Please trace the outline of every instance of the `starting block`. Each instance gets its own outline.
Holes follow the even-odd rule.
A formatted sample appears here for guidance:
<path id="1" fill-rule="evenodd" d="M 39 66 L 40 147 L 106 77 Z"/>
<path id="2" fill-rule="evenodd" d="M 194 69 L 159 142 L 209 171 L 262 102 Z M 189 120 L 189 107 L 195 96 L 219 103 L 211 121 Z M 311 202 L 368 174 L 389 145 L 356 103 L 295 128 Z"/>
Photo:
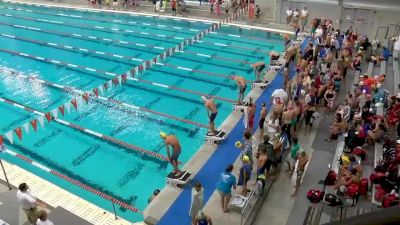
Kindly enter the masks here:
<path id="1" fill-rule="evenodd" d="M 206 143 L 211 144 L 216 144 L 214 145 L 218 144 L 224 140 L 226 136 L 226 132 L 222 130 L 218 130 L 216 135 L 209 134 L 211 133 L 209 132 L 207 133 L 205 137 L 205 139 Z"/>
<path id="2" fill-rule="evenodd" d="M 254 82 L 252 85 L 252 88 L 253 90 L 257 90 L 261 91 L 265 89 L 268 85 L 268 81 L 264 80 L 266 81 L 263 80 L 263 81 Z"/>
<path id="3" fill-rule="evenodd" d="M 233 111 L 236 112 L 240 113 L 244 113 L 244 112 L 247 108 L 249 104 L 247 101 L 243 101 L 242 104 L 238 105 L 240 104 L 233 104 Z"/>
<path id="4" fill-rule="evenodd" d="M 170 187 L 179 188 L 183 188 L 188 184 L 192 177 L 192 174 L 188 171 L 183 171 L 183 173 L 178 177 L 172 172 L 167 175 L 166 182 Z"/>
<path id="5" fill-rule="evenodd" d="M 271 64 L 268 68 L 268 70 L 277 71 L 281 70 L 283 64 Z"/>

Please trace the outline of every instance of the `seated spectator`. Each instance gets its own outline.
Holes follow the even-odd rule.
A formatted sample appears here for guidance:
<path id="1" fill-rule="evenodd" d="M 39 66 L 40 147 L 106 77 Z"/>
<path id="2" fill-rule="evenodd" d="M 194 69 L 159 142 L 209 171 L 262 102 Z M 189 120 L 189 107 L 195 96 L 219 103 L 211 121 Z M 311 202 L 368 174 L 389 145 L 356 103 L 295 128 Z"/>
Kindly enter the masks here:
<path id="1" fill-rule="evenodd" d="M 367 143 L 371 143 L 372 144 L 376 142 L 380 142 L 382 139 L 384 134 L 387 130 L 384 124 L 380 123 L 376 126 L 374 130 L 369 130 L 367 134 Z"/>
<path id="2" fill-rule="evenodd" d="M 337 181 L 333 188 L 335 189 L 333 190 L 337 190 L 343 186 L 347 186 L 353 183 L 354 183 L 358 185 L 360 181 L 360 177 L 358 175 L 358 171 L 356 168 L 352 168 L 349 175 L 344 175 L 339 179 Z"/>
<path id="3" fill-rule="evenodd" d="M 342 165 L 339 170 L 338 177 L 338 179 L 342 178 L 344 176 L 350 176 L 351 174 L 352 169 L 356 169 L 357 171 L 357 176 L 361 179 L 363 173 L 363 169 L 362 165 L 361 165 L 357 162 L 356 157 L 352 155 L 352 156 L 349 157 L 350 163 L 346 165 Z"/>

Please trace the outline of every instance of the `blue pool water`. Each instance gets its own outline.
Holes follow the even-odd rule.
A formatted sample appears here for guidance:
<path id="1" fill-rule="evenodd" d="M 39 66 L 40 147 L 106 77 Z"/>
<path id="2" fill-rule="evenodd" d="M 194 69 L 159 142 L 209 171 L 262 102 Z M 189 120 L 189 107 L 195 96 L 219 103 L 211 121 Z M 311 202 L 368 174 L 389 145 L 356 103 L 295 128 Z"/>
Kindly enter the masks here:
<path id="1" fill-rule="evenodd" d="M 139 16 L 89 12 L 57 8 L 46 8 L 0 2 L 0 96 L 42 112 L 47 112 L 71 100 L 76 95 L 59 89 L 11 75 L 3 71 L 13 70 L 27 76 L 34 76 L 43 80 L 88 92 L 114 77 L 87 71 L 77 70 L 9 53 L 7 51 L 17 52 L 120 74 L 143 62 L 139 60 L 149 60 L 186 39 L 211 26 L 207 23 Z M 7 147 L 25 156 L 124 202 L 142 210 L 146 207 L 148 198 L 152 191 L 165 185 L 165 177 L 171 169 L 170 165 L 160 160 L 144 156 L 133 151 L 88 135 L 54 121 L 35 132 L 23 133 L 23 141 L 14 136 L 14 144 L 6 142 Z M 233 80 L 206 74 L 210 72 L 226 76 L 237 74 L 252 80 L 255 75 L 248 64 L 267 59 L 266 51 L 283 51 L 280 35 L 228 26 L 222 26 L 219 30 L 206 36 L 203 40 L 168 58 L 164 63 L 200 71 L 195 72 L 164 66 L 156 66 L 140 75 L 141 79 L 221 97 L 228 101 L 217 100 L 219 113 L 215 124 L 220 125 L 232 110 L 231 100 L 237 99 L 237 88 Z M 177 135 L 184 149 L 179 159 L 185 164 L 202 144 L 207 129 L 97 99 L 91 99 L 89 103 L 80 105 L 77 112 L 71 106 L 71 112 L 61 119 L 157 153 L 166 155 L 164 144 L 157 134 L 161 131 Z M 139 106 L 203 124 L 208 122 L 206 111 L 198 95 L 139 82 L 129 81 L 121 86 L 114 87 L 102 95 L 132 105 Z M 111 203 L 80 188 L 8 155 L 2 154 L 4 158 L 108 210 L 112 209 Z M 33 114 L 0 101 L 0 135 L 21 126 L 36 117 Z M 133 222 L 143 220 L 141 215 L 117 207 L 117 214 Z M 106 53 L 102 54 L 87 53 L 79 48 Z M 60 45 L 74 47 L 66 49 Z M 113 57 L 109 55 L 117 55 L 125 57 Z"/>

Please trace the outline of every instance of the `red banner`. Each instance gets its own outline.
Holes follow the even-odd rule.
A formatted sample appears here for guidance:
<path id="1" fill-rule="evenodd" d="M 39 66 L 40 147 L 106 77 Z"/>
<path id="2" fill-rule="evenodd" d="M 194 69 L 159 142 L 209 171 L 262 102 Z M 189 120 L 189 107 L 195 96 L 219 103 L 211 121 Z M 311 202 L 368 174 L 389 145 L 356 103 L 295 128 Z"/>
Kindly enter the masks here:
<path id="1" fill-rule="evenodd" d="M 134 79 L 135 75 L 135 69 L 134 67 L 131 71 L 131 75 Z"/>
<path id="2" fill-rule="evenodd" d="M 64 116 L 64 105 L 60 106 L 58 108 L 62 115 Z"/>
<path id="3" fill-rule="evenodd" d="M 71 103 L 76 110 L 77 110 L 77 106 L 78 107 L 76 99 L 72 99 L 71 102 Z"/>
<path id="4" fill-rule="evenodd" d="M 119 82 L 117 77 L 113 78 L 112 80 L 115 86 L 119 86 L 118 85 Z"/>
<path id="5" fill-rule="evenodd" d="M 21 127 L 19 127 L 14 130 L 19 139 L 22 140 L 22 131 Z"/>
<path id="6" fill-rule="evenodd" d="M 37 120 L 35 119 L 30 122 L 32 126 L 36 133 L 37 129 Z"/>
<path id="7" fill-rule="evenodd" d="M 96 97 L 100 96 L 99 95 L 99 91 L 98 88 L 94 88 L 93 91 Z"/>
<path id="8" fill-rule="evenodd" d="M 86 103 L 88 103 L 89 97 L 89 93 L 84 93 L 82 96 Z"/>
<path id="9" fill-rule="evenodd" d="M 122 81 L 125 83 L 127 80 L 127 74 L 125 73 L 123 74 L 122 75 Z"/>
<path id="10" fill-rule="evenodd" d="M 51 112 L 47 112 L 46 114 L 45 112 L 45 116 L 48 121 L 49 122 L 50 122 L 52 118 L 51 117 Z"/>
<path id="11" fill-rule="evenodd" d="M 108 83 L 107 82 L 103 84 L 104 88 L 104 90 L 107 90 L 108 88 Z"/>

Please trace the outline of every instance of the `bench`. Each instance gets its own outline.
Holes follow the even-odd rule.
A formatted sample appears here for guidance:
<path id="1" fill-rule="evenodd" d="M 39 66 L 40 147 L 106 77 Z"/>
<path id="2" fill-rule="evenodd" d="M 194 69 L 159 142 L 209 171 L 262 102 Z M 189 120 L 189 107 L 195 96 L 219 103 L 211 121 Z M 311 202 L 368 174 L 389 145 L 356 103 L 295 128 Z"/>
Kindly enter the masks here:
<path id="1" fill-rule="evenodd" d="M 393 67 L 394 83 L 394 89 L 393 89 L 395 93 L 400 89 L 399 87 L 400 81 L 399 82 L 400 77 L 399 68 L 399 62 L 393 60 Z"/>
<path id="2" fill-rule="evenodd" d="M 381 61 L 380 70 L 380 74 L 385 74 L 386 73 L 386 69 L 387 63 L 386 61 Z"/>
<path id="3" fill-rule="evenodd" d="M 374 64 L 373 62 L 369 62 L 368 67 L 367 73 L 370 77 L 371 76 L 373 72 Z"/>

